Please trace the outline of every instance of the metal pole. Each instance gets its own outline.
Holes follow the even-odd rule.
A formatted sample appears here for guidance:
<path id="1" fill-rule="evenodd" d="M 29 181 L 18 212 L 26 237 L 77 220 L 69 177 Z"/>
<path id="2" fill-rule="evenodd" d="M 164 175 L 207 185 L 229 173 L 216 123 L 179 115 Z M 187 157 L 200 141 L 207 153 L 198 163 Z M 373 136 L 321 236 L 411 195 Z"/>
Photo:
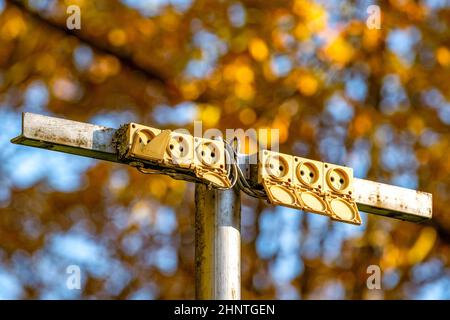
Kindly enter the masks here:
<path id="1" fill-rule="evenodd" d="M 195 258 L 196 280 L 196 299 L 223 300 L 237 300 L 241 299 L 240 266 L 240 248 L 241 244 L 240 233 L 241 211 L 240 192 L 237 188 L 223 191 L 211 189 L 202 184 L 196 184 L 195 195 L 196 206 L 195 227 Z"/>

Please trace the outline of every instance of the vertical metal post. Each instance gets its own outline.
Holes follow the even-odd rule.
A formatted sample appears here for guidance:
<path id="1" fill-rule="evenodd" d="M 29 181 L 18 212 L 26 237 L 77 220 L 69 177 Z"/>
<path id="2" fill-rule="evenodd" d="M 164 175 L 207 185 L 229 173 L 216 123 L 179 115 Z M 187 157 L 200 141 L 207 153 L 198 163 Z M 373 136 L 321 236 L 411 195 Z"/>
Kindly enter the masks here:
<path id="1" fill-rule="evenodd" d="M 227 300 L 238 300 L 241 296 L 241 278 L 240 263 L 241 259 L 240 252 L 241 246 L 240 229 L 241 215 L 240 192 L 237 188 L 223 191 L 213 189 L 209 190 L 204 184 L 196 184 L 195 195 L 196 208 L 195 225 L 195 258 L 196 280 L 196 299 Z"/>

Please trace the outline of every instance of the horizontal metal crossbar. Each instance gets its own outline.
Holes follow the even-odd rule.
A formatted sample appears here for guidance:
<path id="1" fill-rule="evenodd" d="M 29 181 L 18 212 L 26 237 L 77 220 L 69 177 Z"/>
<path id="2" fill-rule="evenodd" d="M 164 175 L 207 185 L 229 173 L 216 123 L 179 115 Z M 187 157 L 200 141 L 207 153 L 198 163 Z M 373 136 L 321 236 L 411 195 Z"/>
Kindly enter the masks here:
<path id="1" fill-rule="evenodd" d="M 13 143 L 56 151 L 108 161 L 127 164 L 118 158 L 117 152 L 113 144 L 113 139 L 116 129 L 85 123 L 29 113 L 23 113 L 22 134 L 12 140 Z M 432 215 L 432 194 L 362 179 L 354 178 L 354 196 L 359 210 L 369 213 L 414 222 L 418 222 L 430 219 Z"/>

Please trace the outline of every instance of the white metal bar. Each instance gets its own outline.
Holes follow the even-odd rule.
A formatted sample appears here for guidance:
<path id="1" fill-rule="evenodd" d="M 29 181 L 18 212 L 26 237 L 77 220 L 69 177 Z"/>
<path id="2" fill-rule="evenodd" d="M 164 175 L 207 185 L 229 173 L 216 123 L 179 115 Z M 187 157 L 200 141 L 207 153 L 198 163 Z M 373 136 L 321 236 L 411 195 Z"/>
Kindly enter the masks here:
<path id="1" fill-rule="evenodd" d="M 110 161 L 120 162 L 112 144 L 112 138 L 116 130 L 114 129 L 85 123 L 28 113 L 23 114 L 22 134 L 12 140 L 13 143 L 42 148 Z M 361 179 L 354 179 L 354 195 L 359 209 L 367 213 L 416 222 L 430 219 L 432 215 L 432 194 Z"/>
<path id="2" fill-rule="evenodd" d="M 113 146 L 112 140 L 116 129 L 86 123 L 29 113 L 23 113 L 22 120 L 22 134 L 11 140 L 13 143 L 79 155 L 104 160 L 120 162 Z"/>
<path id="3" fill-rule="evenodd" d="M 432 194 L 391 185 L 355 178 L 354 181 L 354 196 L 360 210 L 370 213 L 413 222 L 420 222 L 426 220 L 431 219 L 432 215 Z"/>

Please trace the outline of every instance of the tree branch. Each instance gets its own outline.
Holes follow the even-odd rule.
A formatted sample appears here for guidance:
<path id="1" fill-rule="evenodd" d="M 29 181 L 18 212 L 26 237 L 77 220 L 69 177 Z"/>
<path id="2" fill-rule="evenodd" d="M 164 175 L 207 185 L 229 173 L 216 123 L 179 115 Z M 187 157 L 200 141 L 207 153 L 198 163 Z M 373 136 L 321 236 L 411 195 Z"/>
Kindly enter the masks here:
<path id="1" fill-rule="evenodd" d="M 93 41 L 87 36 L 78 30 L 70 30 L 54 20 L 45 18 L 39 13 L 32 10 L 22 2 L 18 0 L 8 0 L 10 5 L 17 8 L 36 21 L 45 24 L 55 31 L 55 32 L 64 33 L 69 36 L 73 36 L 97 50 L 101 52 L 115 56 L 120 60 L 122 64 L 134 70 L 143 74 L 147 77 L 158 82 L 166 88 L 170 88 L 169 79 L 159 71 L 141 65 L 133 59 L 131 54 L 124 53 L 117 50 L 112 49 L 108 46 L 98 42 Z M 175 93 L 171 90 L 165 90 L 169 91 L 169 95 Z"/>

